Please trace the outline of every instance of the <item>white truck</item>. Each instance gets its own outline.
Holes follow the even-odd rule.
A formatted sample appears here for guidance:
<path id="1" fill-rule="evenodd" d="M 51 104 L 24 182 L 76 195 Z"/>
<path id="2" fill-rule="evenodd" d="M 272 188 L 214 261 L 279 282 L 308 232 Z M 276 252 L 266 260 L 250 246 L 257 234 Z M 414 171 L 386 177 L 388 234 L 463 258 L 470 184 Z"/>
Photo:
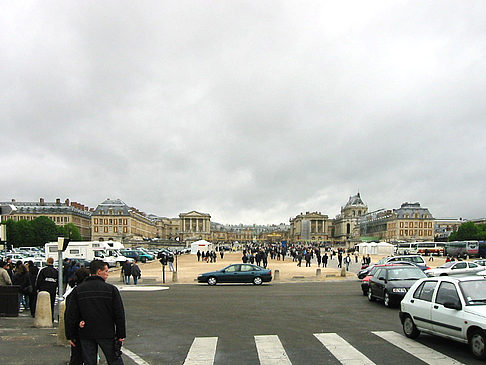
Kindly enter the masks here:
<path id="1" fill-rule="evenodd" d="M 98 241 L 73 241 L 68 244 L 67 249 L 63 252 L 62 259 L 66 258 L 91 261 L 95 259 L 99 259 L 105 261 L 111 267 L 116 266 L 128 260 L 110 247 L 110 252 L 107 251 L 107 243 Z M 45 245 L 45 253 L 46 257 L 52 257 L 56 263 L 58 259 L 58 242 L 51 242 L 46 244 Z"/>

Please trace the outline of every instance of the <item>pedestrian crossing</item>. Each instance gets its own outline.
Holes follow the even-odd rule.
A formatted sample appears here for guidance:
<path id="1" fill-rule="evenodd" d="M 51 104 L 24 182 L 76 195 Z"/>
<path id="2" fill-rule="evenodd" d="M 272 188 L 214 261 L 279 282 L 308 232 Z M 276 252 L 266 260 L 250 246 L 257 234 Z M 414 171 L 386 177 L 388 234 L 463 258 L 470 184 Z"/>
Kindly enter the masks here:
<path id="1" fill-rule="evenodd" d="M 420 360 L 422 362 L 431 365 L 460 365 L 460 362 L 446 355 L 441 353 L 403 335 L 393 331 L 372 331 L 371 333 L 388 344 L 406 352 Z M 337 333 L 315 333 L 314 336 L 322 346 L 323 351 L 328 350 L 338 362 L 344 365 L 365 365 L 384 364 L 388 362 L 386 356 L 371 359 L 362 353 Z M 254 340 L 260 365 L 293 365 L 277 335 L 255 335 Z M 217 337 L 196 337 L 191 346 L 183 365 L 213 365 L 216 356 L 218 339 Z"/>

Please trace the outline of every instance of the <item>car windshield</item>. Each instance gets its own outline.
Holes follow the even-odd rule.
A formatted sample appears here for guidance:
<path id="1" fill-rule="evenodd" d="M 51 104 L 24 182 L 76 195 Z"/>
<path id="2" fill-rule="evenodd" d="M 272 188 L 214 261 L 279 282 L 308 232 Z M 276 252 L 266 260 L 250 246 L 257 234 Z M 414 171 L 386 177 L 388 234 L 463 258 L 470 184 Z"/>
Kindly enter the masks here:
<path id="1" fill-rule="evenodd" d="M 419 256 L 408 256 L 410 257 L 404 257 L 400 260 L 407 261 L 415 263 L 423 264 L 424 262 L 424 260 Z"/>
<path id="2" fill-rule="evenodd" d="M 456 263 L 455 261 L 452 261 L 448 262 L 438 267 L 441 268 L 449 268 Z"/>
<path id="3" fill-rule="evenodd" d="M 382 259 L 377 262 L 377 265 L 380 265 L 386 263 L 389 258 L 387 257 L 386 257 Z"/>
<path id="4" fill-rule="evenodd" d="M 403 266 L 405 267 L 400 267 L 392 268 L 388 269 L 388 280 L 416 280 L 427 276 L 419 269 L 415 267 L 409 267 Z"/>
<path id="5" fill-rule="evenodd" d="M 462 292 L 466 302 L 466 305 L 486 305 L 486 279 L 482 280 L 477 280 L 463 281 L 459 283 Z"/>

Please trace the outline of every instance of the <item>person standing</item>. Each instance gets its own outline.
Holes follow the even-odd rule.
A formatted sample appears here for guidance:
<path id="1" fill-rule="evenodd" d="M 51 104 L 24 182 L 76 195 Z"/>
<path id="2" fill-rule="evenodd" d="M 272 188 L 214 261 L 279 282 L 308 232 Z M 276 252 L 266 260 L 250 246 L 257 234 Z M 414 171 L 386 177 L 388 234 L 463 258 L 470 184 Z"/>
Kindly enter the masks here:
<path id="1" fill-rule="evenodd" d="M 171 254 L 168 256 L 168 260 L 169 270 L 172 272 L 176 271 L 175 270 L 173 264 L 174 260 L 174 256 L 175 255 Z"/>
<path id="2" fill-rule="evenodd" d="M 131 275 L 133 278 L 134 284 L 137 285 L 138 281 L 139 278 L 140 280 L 141 274 L 141 270 L 138 265 L 136 259 L 131 267 Z"/>
<path id="3" fill-rule="evenodd" d="M 7 271 L 7 262 L 3 261 L 0 261 L 0 286 L 12 285 L 12 282 L 10 277 Z"/>
<path id="4" fill-rule="evenodd" d="M 316 257 L 318 265 L 318 267 L 320 267 L 322 259 L 321 255 L 320 250 L 317 250 L 316 253 Z"/>
<path id="5" fill-rule="evenodd" d="M 51 306 L 51 310 L 52 316 L 54 319 L 54 306 L 57 288 L 58 286 L 58 270 L 53 267 L 54 259 L 50 256 L 46 261 L 47 266 L 41 269 L 37 277 L 35 288 L 36 292 L 46 291 L 50 294 Z"/>
<path id="6" fill-rule="evenodd" d="M 311 255 L 310 251 L 307 251 L 305 254 L 306 267 L 311 267 Z"/>
<path id="7" fill-rule="evenodd" d="M 326 251 L 322 257 L 322 265 L 323 267 L 327 267 L 328 259 L 328 255 Z"/>
<path id="8" fill-rule="evenodd" d="M 30 281 L 33 287 L 36 281 L 39 271 L 39 269 L 34 265 L 33 261 L 29 260 L 27 264 L 28 266 L 28 270 Z M 37 293 L 36 290 L 32 290 L 32 291 L 29 296 L 29 305 L 32 318 L 33 317 L 35 317 L 35 313 L 37 297 Z"/>
<path id="9" fill-rule="evenodd" d="M 201 258 L 201 253 L 199 249 L 197 252 L 197 258 L 198 262 L 199 262 Z"/>
<path id="10" fill-rule="evenodd" d="M 342 261 L 343 259 L 341 251 L 339 251 L 338 254 L 338 268 L 342 268 Z"/>
<path id="11" fill-rule="evenodd" d="M 349 252 L 345 258 L 346 270 L 347 271 L 349 271 L 349 266 L 351 262 L 351 258 Z"/>
<path id="12" fill-rule="evenodd" d="M 126 337 L 125 312 L 121 296 L 117 288 L 105 281 L 109 277 L 108 264 L 100 260 L 93 260 L 90 265 L 90 276 L 72 290 L 69 306 L 66 311 L 65 322 L 65 333 L 72 346 L 81 346 L 83 360 L 86 365 L 97 365 L 98 345 L 104 354 L 108 363 L 114 365 L 124 365 L 119 349 Z"/>
<path id="13" fill-rule="evenodd" d="M 22 265 L 17 266 L 17 269 L 13 277 L 12 284 L 19 286 L 19 309 L 21 311 L 20 305 L 23 305 L 24 309 L 27 310 L 29 309 L 29 295 L 33 290 L 30 280 L 28 272 L 25 265 L 21 264 Z"/>
<path id="14" fill-rule="evenodd" d="M 132 266 L 129 260 L 126 260 L 122 267 L 123 277 L 124 275 L 124 281 L 126 285 L 129 285 L 130 283 L 130 279 Z"/>

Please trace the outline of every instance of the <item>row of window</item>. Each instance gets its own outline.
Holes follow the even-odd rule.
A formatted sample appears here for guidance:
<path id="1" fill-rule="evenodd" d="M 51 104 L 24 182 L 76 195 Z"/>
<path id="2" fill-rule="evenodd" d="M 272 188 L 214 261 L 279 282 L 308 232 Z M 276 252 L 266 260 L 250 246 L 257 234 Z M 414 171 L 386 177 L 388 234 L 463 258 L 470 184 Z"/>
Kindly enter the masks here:
<path id="1" fill-rule="evenodd" d="M 103 232 L 106 233 L 110 232 L 117 233 L 119 232 L 119 228 L 116 226 L 110 227 L 106 226 L 102 227 L 95 226 L 94 228 L 94 232 L 97 233 L 101 231 L 101 228 L 103 228 Z M 124 233 L 128 233 L 128 227 L 121 227 L 123 228 L 122 231 Z"/>
<path id="2" fill-rule="evenodd" d="M 432 222 L 400 222 L 400 228 L 432 228 Z"/>
<path id="3" fill-rule="evenodd" d="M 400 236 L 417 236 L 418 233 L 418 236 L 432 236 L 432 230 L 410 230 L 404 229 L 406 230 L 400 230 Z"/>
<path id="4" fill-rule="evenodd" d="M 116 219 L 110 219 L 106 218 L 102 219 L 103 218 L 97 219 L 99 218 L 94 218 L 94 224 L 96 225 L 100 224 L 100 225 L 104 224 L 106 225 L 111 224 L 109 225 L 115 224 L 124 225 L 128 225 L 128 219 L 120 219 L 122 218 Z"/>
<path id="5" fill-rule="evenodd" d="M 63 216 L 49 216 L 48 218 L 54 222 L 57 223 L 62 223 L 66 224 L 69 223 L 69 217 Z M 11 219 L 15 220 L 13 221 L 17 221 L 24 220 L 31 221 L 39 217 L 40 216 L 13 216 Z M 4 217 L 7 218 L 7 216 Z"/>

